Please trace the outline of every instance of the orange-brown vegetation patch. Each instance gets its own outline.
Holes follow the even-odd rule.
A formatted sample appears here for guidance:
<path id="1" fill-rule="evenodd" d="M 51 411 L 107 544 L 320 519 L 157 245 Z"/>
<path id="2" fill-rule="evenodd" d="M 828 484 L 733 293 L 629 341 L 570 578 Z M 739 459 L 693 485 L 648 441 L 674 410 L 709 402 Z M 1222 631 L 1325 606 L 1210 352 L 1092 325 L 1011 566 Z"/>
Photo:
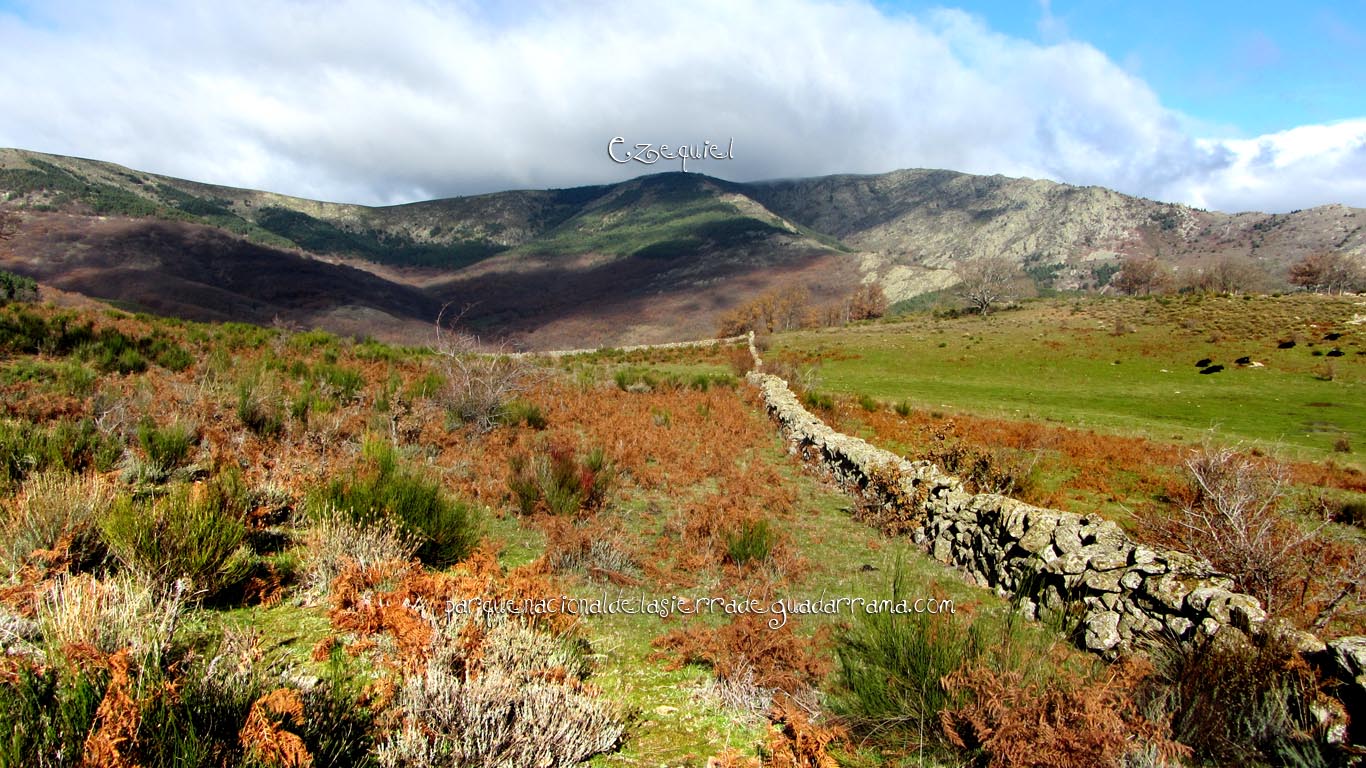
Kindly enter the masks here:
<path id="1" fill-rule="evenodd" d="M 1111 667 L 1105 679 L 1086 683 L 1076 680 L 1055 684 L 1027 683 L 1019 672 L 998 672 L 979 664 L 955 671 L 943 681 L 948 690 L 969 695 L 971 703 L 957 709 L 940 711 L 941 724 L 948 741 L 958 748 L 984 754 L 992 768 L 1096 768 L 1122 765 L 1125 755 L 1141 743 L 1154 749 L 1164 764 L 1176 764 L 1191 753 L 1187 747 L 1169 739 L 1167 723 L 1147 720 L 1132 697 L 1132 693 L 1152 669 L 1142 660 L 1126 660 Z"/>
<path id="2" fill-rule="evenodd" d="M 830 657 L 824 650 L 829 643 L 828 632 L 823 627 L 813 639 L 795 634 L 792 620 L 776 628 L 769 626 L 769 617 L 752 613 L 745 613 L 718 627 L 697 626 L 672 631 L 651 641 L 658 650 L 653 657 L 668 660 L 671 670 L 687 664 L 702 664 L 712 668 L 719 680 L 746 679 L 752 672 L 754 684 L 762 688 L 775 689 L 790 694 L 798 694 L 815 686 L 830 670 Z"/>

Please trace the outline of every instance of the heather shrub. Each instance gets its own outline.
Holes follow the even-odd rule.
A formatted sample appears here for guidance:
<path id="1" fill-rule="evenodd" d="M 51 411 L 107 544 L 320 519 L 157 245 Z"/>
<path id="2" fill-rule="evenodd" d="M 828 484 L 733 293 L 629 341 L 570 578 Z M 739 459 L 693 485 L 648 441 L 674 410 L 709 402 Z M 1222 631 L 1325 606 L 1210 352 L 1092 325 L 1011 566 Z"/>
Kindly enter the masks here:
<path id="1" fill-rule="evenodd" d="M 471 765 L 532 765 L 559 768 L 575 765 L 594 755 L 613 749 L 620 740 L 624 726 L 611 704 L 565 685 L 539 681 L 525 682 L 498 672 L 469 679 L 440 668 L 429 668 L 425 673 L 409 676 L 398 700 L 408 714 L 403 725 L 378 750 L 379 763 L 386 768 L 454 768 Z"/>
<path id="2" fill-rule="evenodd" d="M 480 536 L 479 514 L 472 505 L 447 495 L 437 483 L 400 464 L 395 448 L 377 440 L 368 440 L 364 446 L 365 462 L 349 477 L 335 479 L 315 491 L 310 498 L 310 507 L 315 519 L 322 519 L 336 511 L 348 516 L 353 524 L 364 527 L 386 520 L 395 521 L 403 537 L 416 542 L 416 556 L 430 566 L 443 568 L 465 559 L 473 550 Z"/>
<path id="3" fill-rule="evenodd" d="M 405 562 L 417 551 L 418 543 L 411 535 L 405 533 L 397 520 L 391 517 L 383 516 L 361 523 L 348 511 L 339 511 L 331 507 L 315 514 L 303 536 L 305 558 L 303 578 L 303 587 L 307 595 L 316 598 L 326 594 L 334 580 L 348 565 L 353 564 L 363 569 L 385 562 Z"/>

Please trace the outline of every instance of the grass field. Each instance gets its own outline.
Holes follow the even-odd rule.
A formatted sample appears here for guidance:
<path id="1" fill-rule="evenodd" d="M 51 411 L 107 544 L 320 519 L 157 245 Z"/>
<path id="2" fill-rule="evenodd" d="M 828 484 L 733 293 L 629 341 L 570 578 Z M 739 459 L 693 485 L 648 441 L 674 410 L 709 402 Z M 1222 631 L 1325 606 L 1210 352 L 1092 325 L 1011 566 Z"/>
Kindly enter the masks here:
<path id="1" fill-rule="evenodd" d="M 780 335 L 773 339 L 773 352 L 800 360 L 820 359 L 816 388 L 839 393 L 870 396 L 892 404 L 904 400 L 920 408 L 1044 421 L 1165 440 L 1198 441 L 1207 437 L 1262 446 L 1283 455 L 1316 460 L 1329 457 L 1361 467 L 1360 453 L 1343 453 L 1336 445 L 1366 451 L 1366 325 L 1350 323 L 1366 315 L 1361 299 L 1299 295 L 1280 297 L 1193 296 L 1134 300 L 1079 299 L 1031 302 L 1018 309 L 980 317 L 936 318 L 924 313 L 885 323 Z M 1204 375 L 1195 363 L 1207 358 L 1224 369 Z M 1245 356 L 1261 366 L 1239 366 L 1234 363 Z M 1337 341 L 1324 340 L 1331 333 L 1343 334 Z M 1294 340 L 1294 348 L 1277 347 Z"/>

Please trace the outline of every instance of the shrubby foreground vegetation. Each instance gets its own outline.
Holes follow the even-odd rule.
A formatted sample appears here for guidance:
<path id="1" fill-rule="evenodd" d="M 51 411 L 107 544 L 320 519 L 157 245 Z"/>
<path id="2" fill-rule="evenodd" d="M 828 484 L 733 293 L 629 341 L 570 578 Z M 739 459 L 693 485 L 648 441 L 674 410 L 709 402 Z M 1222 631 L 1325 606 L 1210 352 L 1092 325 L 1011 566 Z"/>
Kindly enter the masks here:
<path id="1" fill-rule="evenodd" d="M 1352 755 L 1328 742 L 1342 718 L 1283 632 L 1250 638 L 1233 631 L 1192 647 L 1156 642 L 1149 655 L 1108 666 L 1072 648 L 1066 617 L 1039 624 L 921 557 L 894 524 L 823 484 L 791 460 L 739 377 L 748 367 L 744 349 L 605 351 L 551 362 L 476 354 L 459 336 L 432 350 L 230 324 L 213 326 L 14 302 L 0 308 L 0 546 L 0 766 L 700 765 L 757 766 L 1296 764 L 1347 764 Z M 1273 614 L 1332 635 L 1366 629 L 1347 567 L 1360 560 L 1359 513 L 1366 486 L 1347 452 L 1300 456 L 1188 448 L 1142 436 L 1087 433 L 1057 424 L 942 413 L 909 397 L 840 387 L 840 367 L 879 361 L 851 335 L 830 351 L 803 347 L 804 336 L 775 336 L 776 364 L 828 421 L 888 446 L 933 459 L 977 486 L 1053 505 L 1108 505 L 1131 529 L 1159 539 L 1215 525 L 1208 512 L 1248 474 L 1279 482 L 1256 490 L 1274 516 L 1263 541 L 1291 545 L 1269 563 L 1255 546 L 1219 564 L 1262 591 Z M 733 596 L 763 600 L 841 595 L 954 600 L 954 615 L 793 616 L 776 629 L 761 615 L 574 616 L 560 596 Z M 539 601 L 545 611 L 515 616 L 489 609 L 496 600 Z M 1356 359 L 1341 359 L 1333 387 L 1359 380 Z"/>

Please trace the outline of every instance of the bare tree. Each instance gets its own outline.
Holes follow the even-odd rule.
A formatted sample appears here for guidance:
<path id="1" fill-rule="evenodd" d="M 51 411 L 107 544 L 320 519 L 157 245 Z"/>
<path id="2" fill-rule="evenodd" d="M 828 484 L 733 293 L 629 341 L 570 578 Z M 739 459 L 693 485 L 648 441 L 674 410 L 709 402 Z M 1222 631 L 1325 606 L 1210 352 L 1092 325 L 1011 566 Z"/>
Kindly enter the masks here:
<path id="1" fill-rule="evenodd" d="M 960 281 L 959 291 L 972 307 L 982 315 L 986 315 L 994 305 L 1017 298 L 1023 294 L 1026 280 L 1018 264 L 1006 257 L 997 255 L 977 257 L 959 262 L 953 271 Z"/>
<path id="2" fill-rule="evenodd" d="M 1194 291 L 1210 293 L 1235 294 L 1259 291 L 1265 287 L 1269 277 L 1264 269 L 1249 257 L 1237 255 L 1227 255 L 1206 263 L 1203 267 L 1187 276 L 1185 287 Z"/>
<path id="3" fill-rule="evenodd" d="M 1231 448 L 1205 447 L 1186 462 L 1193 493 L 1180 512 L 1179 525 L 1185 532 L 1184 540 L 1193 553 L 1204 558 L 1234 578 L 1238 588 L 1259 598 L 1268 611 L 1291 590 L 1301 574 L 1296 572 L 1308 546 L 1321 527 L 1304 530 L 1285 515 L 1291 483 L 1284 466 L 1251 457 Z"/>
<path id="4" fill-rule="evenodd" d="M 1124 259 L 1120 270 L 1111 281 L 1110 285 L 1120 292 L 1131 295 L 1149 294 L 1162 291 L 1170 284 L 1170 277 L 1164 265 L 1154 257 L 1130 256 Z"/>
<path id="5" fill-rule="evenodd" d="M 533 365 L 501 346 L 491 350 L 484 348 L 477 336 L 459 329 L 459 323 L 469 308 L 447 321 L 447 307 L 443 307 L 435 325 L 436 337 L 435 350 L 440 357 L 446 378 L 444 403 L 451 413 L 463 423 L 471 425 L 480 432 L 490 431 L 498 424 L 508 403 L 535 384 L 539 377 Z"/>
<path id="6" fill-rule="evenodd" d="M 1289 279 L 1291 283 L 1312 292 L 1337 293 L 1360 290 L 1366 285 L 1366 269 L 1349 255 L 1334 250 L 1310 253 L 1289 267 Z"/>
<path id="7" fill-rule="evenodd" d="M 17 233 L 20 221 L 19 215 L 9 210 L 0 209 L 0 241 L 11 239 Z"/>

